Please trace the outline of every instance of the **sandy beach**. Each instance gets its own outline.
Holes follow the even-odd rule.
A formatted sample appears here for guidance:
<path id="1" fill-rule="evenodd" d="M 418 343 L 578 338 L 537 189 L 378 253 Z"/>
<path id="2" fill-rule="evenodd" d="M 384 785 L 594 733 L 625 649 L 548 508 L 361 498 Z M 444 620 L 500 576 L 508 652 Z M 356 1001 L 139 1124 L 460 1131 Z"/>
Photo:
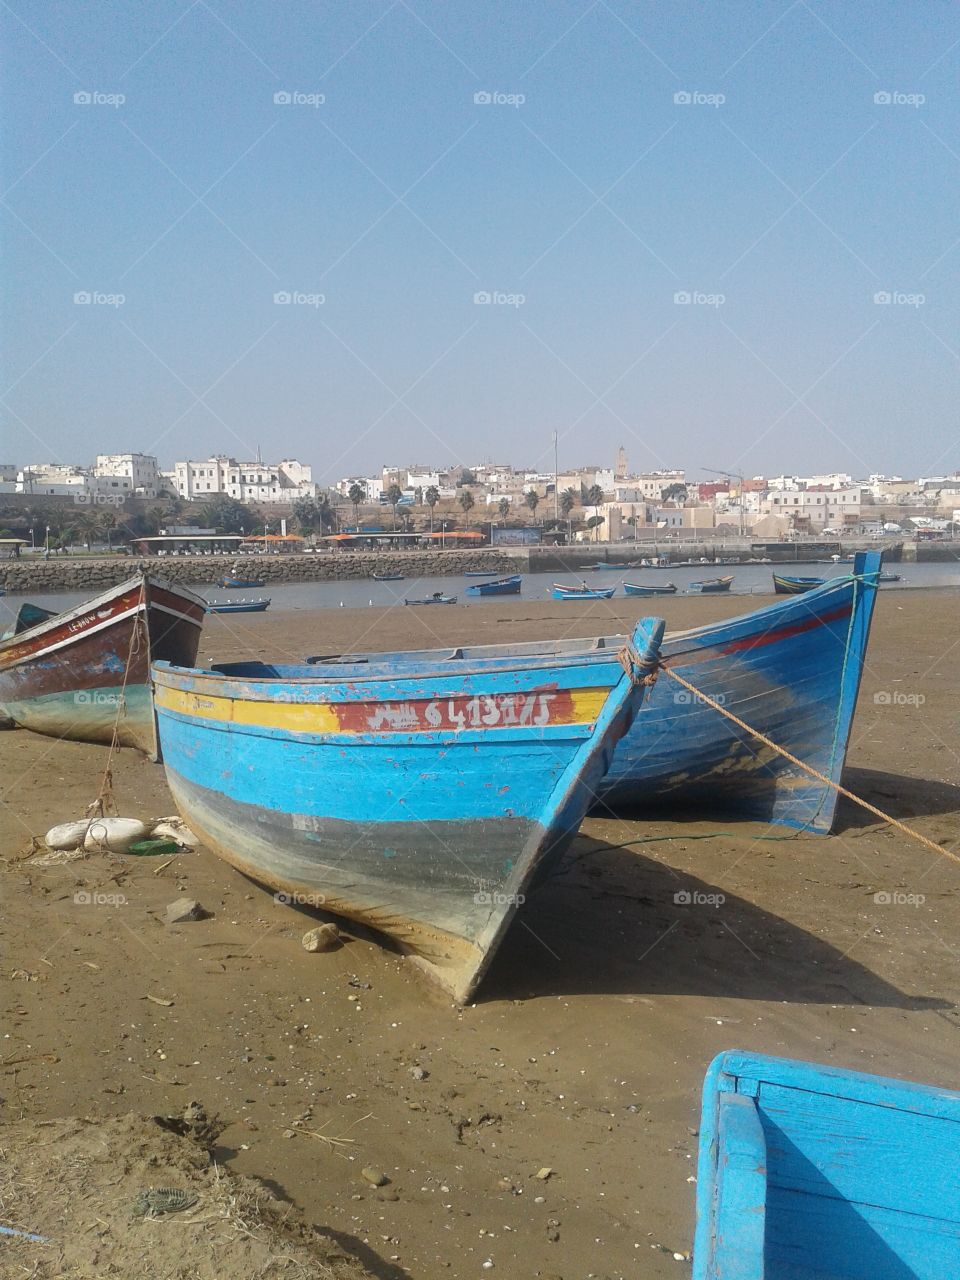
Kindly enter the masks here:
<path id="1" fill-rule="evenodd" d="M 461 1011 L 422 983 L 400 955 L 348 924 L 346 946 L 328 954 L 307 954 L 299 939 L 323 914 L 285 905 L 202 849 L 169 862 L 95 854 L 67 865 L 37 866 L 25 856 L 33 836 L 81 814 L 98 793 L 108 749 L 14 732 L 2 733 L 3 1024 L 0 1071 L 5 1122 L 178 1113 L 193 1099 L 223 1118 L 216 1155 L 228 1168 L 263 1180 L 372 1274 L 385 1280 L 494 1276 L 575 1280 L 682 1276 L 693 1236 L 699 1092 L 707 1065 L 719 1050 L 741 1047 L 958 1088 L 959 868 L 844 801 L 835 835 L 821 838 L 694 813 L 590 817 L 556 875 L 535 890 L 519 913 L 474 1003 Z M 888 592 L 878 602 L 844 782 L 850 789 L 960 855 L 958 593 L 948 591 Z M 294 611 L 207 619 L 200 660 L 301 659 L 308 654 L 586 635 L 628 629 L 643 612 L 660 612 L 671 630 L 744 611 L 743 600 L 679 598 L 577 605 L 504 600 L 485 608 Z M 113 759 L 112 788 L 123 815 L 153 817 L 173 812 L 161 767 L 124 748 Z M 173 928 L 161 922 L 165 905 L 183 894 L 200 900 L 211 918 Z M 360 1175 L 363 1167 L 382 1170 L 390 1180 L 378 1190 Z M 682 890 L 716 899 L 702 906 L 674 901 Z M 17 1222 L 37 1220 L 25 1197 Z M 78 904 L 77 891 L 109 900 Z"/>

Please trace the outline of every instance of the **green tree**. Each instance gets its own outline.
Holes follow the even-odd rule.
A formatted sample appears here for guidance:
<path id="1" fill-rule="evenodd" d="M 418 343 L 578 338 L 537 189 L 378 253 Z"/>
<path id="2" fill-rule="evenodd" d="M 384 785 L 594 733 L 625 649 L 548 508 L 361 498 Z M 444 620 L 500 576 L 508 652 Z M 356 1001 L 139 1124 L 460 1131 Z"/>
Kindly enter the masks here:
<path id="1" fill-rule="evenodd" d="M 354 523 L 359 531 L 359 509 L 361 504 L 365 501 L 366 495 L 365 488 L 355 481 L 349 488 L 348 493 L 348 497 L 354 508 Z"/>
<path id="2" fill-rule="evenodd" d="M 672 483 L 661 490 L 661 501 L 675 500 L 681 503 L 687 501 L 688 493 L 686 486 L 681 483 Z"/>
<path id="3" fill-rule="evenodd" d="M 434 509 L 441 498 L 437 487 L 432 485 L 426 489 L 424 496 L 424 502 L 428 505 L 430 512 L 430 532 L 433 533 L 434 521 Z"/>
<path id="4" fill-rule="evenodd" d="M 471 490 L 464 488 L 458 496 L 458 502 L 462 509 L 465 516 L 472 510 L 475 505 L 475 501 Z"/>
<path id="5" fill-rule="evenodd" d="M 594 507 L 595 515 L 594 519 L 588 523 L 588 527 L 592 527 L 595 531 L 595 539 L 599 540 L 599 527 L 604 521 L 600 518 L 598 509 L 604 498 L 603 488 L 599 485 L 595 484 L 588 489 L 586 497 L 587 504 Z"/>
<path id="6" fill-rule="evenodd" d="M 531 489 L 526 492 L 524 498 L 525 505 L 529 508 L 534 518 L 536 513 L 537 506 L 539 505 L 540 499 L 539 495 L 536 491 Z"/>
<path id="7" fill-rule="evenodd" d="M 395 532 L 397 528 L 397 508 L 400 501 L 403 496 L 403 492 L 397 483 L 393 483 L 388 488 L 385 495 L 393 510 L 393 528 Z"/>
<path id="8" fill-rule="evenodd" d="M 471 485 L 476 483 L 476 475 L 469 469 L 463 469 L 460 476 L 458 483 L 461 486 Z"/>
<path id="9" fill-rule="evenodd" d="M 98 517 L 98 523 L 100 528 L 105 535 L 107 543 L 108 550 L 112 550 L 112 535 L 118 524 L 117 516 L 111 511 L 102 511 Z"/>
<path id="10" fill-rule="evenodd" d="M 235 534 L 243 530 L 248 533 L 252 531 L 258 522 L 254 512 L 240 501 L 226 494 L 217 494 L 205 500 L 199 511 L 200 518 L 205 526 L 214 528 L 218 533 Z"/>
<path id="11" fill-rule="evenodd" d="M 559 503 L 560 509 L 565 518 L 569 520 L 571 512 L 577 504 L 578 496 L 572 488 L 568 488 L 561 493 Z"/>
<path id="12" fill-rule="evenodd" d="M 505 522 L 510 512 L 511 506 L 510 500 L 505 497 L 499 500 L 498 508 L 502 523 Z"/>

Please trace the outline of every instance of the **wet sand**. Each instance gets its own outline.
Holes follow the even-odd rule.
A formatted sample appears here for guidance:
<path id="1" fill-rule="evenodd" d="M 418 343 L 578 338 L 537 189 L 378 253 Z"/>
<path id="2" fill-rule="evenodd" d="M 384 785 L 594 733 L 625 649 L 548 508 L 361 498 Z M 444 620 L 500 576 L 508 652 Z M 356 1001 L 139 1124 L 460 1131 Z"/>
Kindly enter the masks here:
<path id="1" fill-rule="evenodd" d="M 196 1098 L 228 1120 L 218 1153 L 234 1170 L 263 1178 L 381 1277 L 476 1277 L 491 1272 L 512 1277 L 677 1277 L 693 1234 L 699 1091 L 707 1064 L 720 1049 L 740 1047 L 960 1087 L 957 993 L 960 976 L 960 868 L 844 803 L 835 835 L 825 839 L 697 815 L 588 819 L 557 875 L 530 894 L 473 1005 L 461 1011 L 425 986 L 401 957 L 363 935 L 331 954 L 304 953 L 299 938 L 321 915 L 285 906 L 204 851 L 172 862 L 94 856 L 66 866 L 39 869 L 16 855 L 51 824 L 78 816 L 98 792 L 107 749 L 52 741 L 17 731 L 0 735 L 3 782 L 3 1117 L 174 1113 Z M 960 852 L 958 596 L 955 592 L 889 593 L 879 599 L 844 783 L 949 849 Z M 579 604 L 502 601 L 483 609 L 344 610 L 209 618 L 201 658 L 301 658 L 308 653 L 518 640 L 625 630 L 644 611 L 663 613 L 672 629 L 743 611 L 744 601 L 707 598 Z M 160 768 L 123 749 L 114 760 L 113 788 L 123 813 L 143 817 L 173 812 Z M 185 893 L 215 913 L 208 921 L 170 928 L 161 923 L 163 907 Z M 362 1166 L 382 1168 L 392 1181 L 378 1191 L 360 1178 Z M 675 894 L 723 895 L 720 905 L 682 905 Z M 75 903 L 77 890 L 114 896 L 116 903 Z"/>

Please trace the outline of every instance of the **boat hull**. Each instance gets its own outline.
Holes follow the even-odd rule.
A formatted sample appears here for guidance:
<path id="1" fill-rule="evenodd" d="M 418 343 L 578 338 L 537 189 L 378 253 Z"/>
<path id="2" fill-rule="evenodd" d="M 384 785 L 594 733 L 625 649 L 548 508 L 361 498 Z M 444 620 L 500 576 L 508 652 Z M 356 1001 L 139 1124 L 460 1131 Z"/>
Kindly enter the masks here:
<path id="1" fill-rule="evenodd" d="M 521 590 L 521 576 L 515 576 L 497 581 L 486 582 L 466 587 L 466 594 L 482 596 L 498 596 L 520 594 Z"/>
<path id="2" fill-rule="evenodd" d="M 624 591 L 627 596 L 640 597 L 671 595 L 677 592 L 677 586 L 671 583 L 660 586 L 649 586 L 637 584 L 624 583 Z"/>
<path id="3" fill-rule="evenodd" d="M 54 616 L 0 644 L 0 707 L 18 726 L 49 736 L 96 743 L 111 743 L 116 725 L 118 743 L 136 747 L 155 758 L 156 736 L 148 682 L 151 657 L 187 663 L 195 661 L 204 615 L 205 603 L 188 590 L 149 576 L 133 579 L 72 610 Z"/>
<path id="4" fill-rule="evenodd" d="M 824 584 L 825 578 L 801 578 L 789 577 L 773 574 L 774 593 L 784 595 L 796 595 L 803 594 Z"/>
<path id="5" fill-rule="evenodd" d="M 593 588 L 585 590 L 568 589 L 555 586 L 552 590 L 553 599 L 564 600 L 606 600 L 612 598 L 617 588 Z"/>
<path id="6" fill-rule="evenodd" d="M 534 872 L 561 854 L 594 799 L 619 737 L 626 731 L 645 691 L 636 671 L 651 669 L 663 624 L 644 623 L 637 630 L 644 654 L 631 679 L 614 650 L 595 660 L 495 664 L 485 671 L 342 679 L 315 667 L 279 669 L 274 679 L 248 679 L 155 666 L 155 701 L 167 780 L 181 814 L 207 845 L 237 868 L 290 897 L 371 926 L 392 938 L 459 1001 L 474 991 Z"/>

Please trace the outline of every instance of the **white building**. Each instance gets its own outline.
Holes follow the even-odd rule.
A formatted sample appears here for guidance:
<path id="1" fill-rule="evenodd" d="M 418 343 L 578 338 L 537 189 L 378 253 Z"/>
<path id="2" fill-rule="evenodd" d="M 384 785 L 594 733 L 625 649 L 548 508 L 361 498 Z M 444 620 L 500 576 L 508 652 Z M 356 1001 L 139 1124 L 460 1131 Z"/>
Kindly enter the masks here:
<path id="1" fill-rule="evenodd" d="M 823 488 L 807 489 L 786 489 L 772 493 L 760 504 L 763 514 L 786 516 L 790 519 L 793 528 L 815 532 L 827 528 L 838 530 L 847 529 L 858 526 L 861 520 L 861 489 L 857 486 L 846 490 L 836 490 Z"/>
<path id="2" fill-rule="evenodd" d="M 115 489 L 130 495 L 145 498 L 156 498 L 162 490 L 161 477 L 156 456 L 135 453 L 127 453 L 116 455 L 98 455 L 92 473 L 93 478 L 118 482 L 114 484 L 106 484 L 105 489 Z"/>
<path id="3" fill-rule="evenodd" d="M 312 481 L 312 468 L 295 460 L 285 460 L 274 465 L 261 462 L 239 462 L 233 457 L 217 456 L 206 460 L 177 462 L 174 470 L 177 493 L 186 500 L 203 500 L 221 493 L 243 502 L 272 503 L 291 503 L 302 497 L 315 497 L 317 485 Z"/>
<path id="4" fill-rule="evenodd" d="M 37 496 L 68 496 L 85 495 L 89 492 L 88 481 L 88 473 L 78 465 L 53 463 L 41 463 L 23 468 L 17 475 L 16 484 L 16 492 Z"/>

